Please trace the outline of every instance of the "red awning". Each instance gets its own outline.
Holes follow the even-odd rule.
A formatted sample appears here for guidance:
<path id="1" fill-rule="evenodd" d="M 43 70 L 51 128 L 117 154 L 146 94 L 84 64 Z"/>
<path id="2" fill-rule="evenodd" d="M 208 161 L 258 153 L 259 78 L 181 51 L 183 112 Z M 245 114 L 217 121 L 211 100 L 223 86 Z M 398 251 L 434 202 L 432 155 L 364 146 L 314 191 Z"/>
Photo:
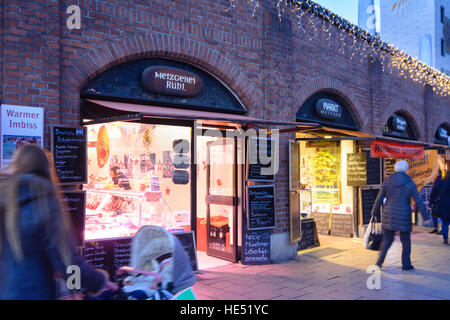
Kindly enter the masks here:
<path id="1" fill-rule="evenodd" d="M 271 126 L 294 126 L 303 125 L 312 128 L 320 127 L 320 125 L 313 123 L 305 123 L 260 119 L 241 115 L 222 113 L 174 108 L 145 105 L 108 101 L 88 99 L 86 100 L 91 105 L 97 105 L 122 112 L 123 116 L 128 117 L 129 121 L 138 118 L 159 118 L 185 120 L 201 120 L 223 122 L 232 123 L 249 124 Z M 95 118 L 95 122 L 98 122 L 99 118 Z M 118 119 L 121 117 L 114 117 Z M 84 124 L 90 124 L 88 122 Z"/>

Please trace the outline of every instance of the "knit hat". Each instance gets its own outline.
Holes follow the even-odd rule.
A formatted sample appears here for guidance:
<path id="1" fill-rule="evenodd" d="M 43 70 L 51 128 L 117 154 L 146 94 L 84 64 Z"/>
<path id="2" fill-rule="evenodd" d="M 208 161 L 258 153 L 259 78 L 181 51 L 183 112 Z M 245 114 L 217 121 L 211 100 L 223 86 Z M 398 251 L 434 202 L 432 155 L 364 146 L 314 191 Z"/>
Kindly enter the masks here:
<path id="1" fill-rule="evenodd" d="M 394 168 L 395 172 L 407 172 L 409 167 L 408 162 L 403 160 L 401 161 L 397 161 Z"/>

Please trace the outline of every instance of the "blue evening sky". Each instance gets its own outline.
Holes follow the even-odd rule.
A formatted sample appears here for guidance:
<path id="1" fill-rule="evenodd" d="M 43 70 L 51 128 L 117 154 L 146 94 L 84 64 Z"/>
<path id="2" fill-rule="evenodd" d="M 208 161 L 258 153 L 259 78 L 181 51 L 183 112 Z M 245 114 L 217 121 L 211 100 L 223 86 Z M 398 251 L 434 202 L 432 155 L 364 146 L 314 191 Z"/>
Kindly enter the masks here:
<path id="1" fill-rule="evenodd" d="M 340 16 L 357 25 L 358 23 L 358 0 L 312 0 L 315 2 L 332 11 Z"/>

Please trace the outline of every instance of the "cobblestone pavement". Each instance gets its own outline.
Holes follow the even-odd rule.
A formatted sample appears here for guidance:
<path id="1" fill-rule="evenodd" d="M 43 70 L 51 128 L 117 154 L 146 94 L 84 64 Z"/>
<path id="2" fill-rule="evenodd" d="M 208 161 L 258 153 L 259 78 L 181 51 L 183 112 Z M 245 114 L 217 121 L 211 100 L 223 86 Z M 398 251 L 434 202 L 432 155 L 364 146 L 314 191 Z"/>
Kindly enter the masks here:
<path id="1" fill-rule="evenodd" d="M 320 236 L 321 246 L 317 248 L 301 251 L 295 259 L 282 263 L 260 266 L 245 266 L 239 263 L 203 270 L 198 273 L 198 280 L 194 287 L 194 291 L 198 299 L 203 300 L 348 300 L 435 300 L 450 299 L 450 246 L 445 246 L 442 242 L 442 236 L 428 234 L 429 229 L 417 228 L 412 235 L 412 261 L 415 271 L 401 271 L 401 245 L 398 234 L 388 254 L 381 273 L 381 290 L 369 290 L 366 283 L 371 274 L 367 274 L 367 267 L 375 263 L 378 252 L 363 249 L 361 239 L 350 239 L 325 236 Z"/>

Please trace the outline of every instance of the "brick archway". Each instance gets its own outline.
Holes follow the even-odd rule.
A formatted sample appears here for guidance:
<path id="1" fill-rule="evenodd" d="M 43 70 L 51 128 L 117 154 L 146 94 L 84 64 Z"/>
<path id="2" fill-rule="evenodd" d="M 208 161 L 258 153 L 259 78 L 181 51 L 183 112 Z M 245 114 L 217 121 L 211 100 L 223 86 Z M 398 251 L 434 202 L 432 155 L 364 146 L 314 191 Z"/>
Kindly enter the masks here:
<path id="1" fill-rule="evenodd" d="M 72 101 L 63 100 L 73 106 L 74 100 L 79 106 L 79 93 L 82 87 L 97 75 L 114 66 L 129 61 L 145 58 L 163 58 L 172 59 L 192 64 L 212 74 L 230 89 L 248 110 L 253 110 L 262 105 L 264 100 L 262 94 L 243 73 L 236 68 L 229 59 L 221 55 L 218 51 L 198 42 L 180 37 L 154 33 L 146 33 L 127 38 L 123 38 L 101 44 L 81 56 L 78 60 L 73 62 L 71 67 L 63 71 L 63 85 L 67 90 L 65 97 Z"/>
<path id="2" fill-rule="evenodd" d="M 320 77 L 310 81 L 298 90 L 294 97 L 295 102 L 292 108 L 292 111 L 295 116 L 300 108 L 307 99 L 318 92 L 325 91 L 330 92 L 335 94 L 345 101 L 357 124 L 361 131 L 368 131 L 369 112 L 363 109 L 355 93 L 346 85 L 340 81 L 335 79 Z"/>
<path id="3" fill-rule="evenodd" d="M 395 102 L 397 101 L 392 101 L 390 105 L 384 110 L 383 115 L 381 119 L 381 123 L 378 123 L 378 125 L 375 129 L 375 134 L 383 135 L 384 131 L 384 128 L 389 119 L 395 112 L 399 112 L 403 114 L 407 119 L 410 124 L 411 124 L 417 135 L 418 140 L 422 137 L 423 137 L 424 131 L 419 129 L 421 128 L 420 127 L 414 117 L 409 111 L 402 108 Z"/>

